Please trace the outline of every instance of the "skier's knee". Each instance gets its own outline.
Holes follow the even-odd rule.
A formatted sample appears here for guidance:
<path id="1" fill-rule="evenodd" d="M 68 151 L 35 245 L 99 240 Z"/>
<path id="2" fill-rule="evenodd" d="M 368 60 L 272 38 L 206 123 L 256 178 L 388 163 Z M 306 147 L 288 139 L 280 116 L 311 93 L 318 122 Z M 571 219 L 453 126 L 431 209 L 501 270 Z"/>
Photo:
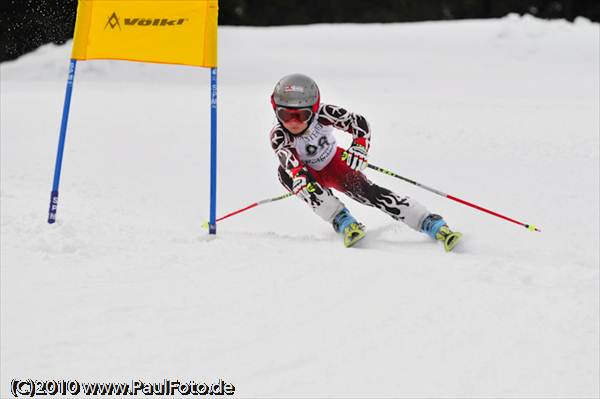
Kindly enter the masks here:
<path id="1" fill-rule="evenodd" d="M 313 190 L 302 190 L 296 195 L 301 199 L 308 204 L 315 213 L 324 220 L 329 223 L 331 223 L 335 217 L 345 206 L 332 192 L 330 189 L 323 187 L 319 184 L 315 182 L 312 186 Z M 278 177 L 280 182 L 288 191 L 293 192 L 293 180 L 283 167 L 279 166 L 278 171 Z"/>
<path id="2" fill-rule="evenodd" d="M 311 185 L 311 189 L 305 189 L 298 192 L 297 196 L 306 202 L 312 208 L 315 213 L 328 223 L 331 223 L 336 215 L 346 206 L 337 198 L 329 188 L 325 188 L 316 182 Z"/>

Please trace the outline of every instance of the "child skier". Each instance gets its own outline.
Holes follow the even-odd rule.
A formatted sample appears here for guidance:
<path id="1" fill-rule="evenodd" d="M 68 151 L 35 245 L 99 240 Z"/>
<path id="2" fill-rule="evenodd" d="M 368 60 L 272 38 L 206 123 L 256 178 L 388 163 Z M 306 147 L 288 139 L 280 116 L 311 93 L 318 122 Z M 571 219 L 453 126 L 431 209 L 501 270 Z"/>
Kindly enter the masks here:
<path id="1" fill-rule="evenodd" d="M 278 121 L 270 133 L 271 144 L 280 162 L 278 170 L 279 179 L 285 188 L 307 203 L 317 215 L 333 225 L 334 230 L 343 235 L 345 247 L 351 247 L 365 236 L 364 226 L 358 222 L 331 189 L 336 190 L 365 205 L 376 207 L 397 220 L 403 221 L 410 227 L 444 243 L 446 251 L 452 250 L 462 234 L 451 231 L 441 216 L 428 212 L 424 206 L 409 197 L 402 197 L 371 182 L 361 171 L 366 167 L 371 132 L 367 120 L 362 116 L 333 105 L 320 103 L 320 93 L 316 84 L 310 77 L 300 74 L 284 76 L 276 85 L 270 100 Z M 337 128 L 353 135 L 352 145 L 346 150 L 338 147 L 333 133 Z"/>

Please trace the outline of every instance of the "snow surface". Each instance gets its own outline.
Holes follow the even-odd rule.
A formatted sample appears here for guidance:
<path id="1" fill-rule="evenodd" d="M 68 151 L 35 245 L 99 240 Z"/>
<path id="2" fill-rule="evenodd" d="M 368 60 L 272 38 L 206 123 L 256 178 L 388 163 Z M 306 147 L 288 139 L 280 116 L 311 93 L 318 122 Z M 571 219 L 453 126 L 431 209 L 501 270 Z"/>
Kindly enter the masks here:
<path id="1" fill-rule="evenodd" d="M 413 196 L 465 234 L 461 248 L 447 255 L 440 245 L 379 212 L 342 198 L 370 231 L 361 246 L 347 250 L 333 230 L 295 198 L 264 205 L 222 222 L 215 239 L 200 228 L 209 210 L 209 71 L 195 68 L 108 61 L 79 62 L 68 131 L 56 225 L 46 222 L 70 47 L 49 45 L 1 67 L 1 398 L 9 397 L 9 381 L 14 378 L 67 378 L 94 381 L 173 378 L 211 381 L 221 378 L 234 384 L 239 397 L 450 397 L 587 398 L 600 396 L 599 295 L 599 110 L 600 26 L 581 18 L 572 23 L 513 16 L 497 20 L 373 25 L 322 25 L 270 28 L 220 27 L 218 215 L 285 192 L 275 177 L 276 161 L 267 135 L 274 120 L 268 97 L 277 79 L 295 71 L 313 76 L 320 84 L 323 100 L 366 115 L 373 129 L 371 161 L 415 180 L 542 228 L 539 234 L 368 170 L 370 179 L 401 194 Z M 349 136 L 339 133 L 340 144 L 347 145 Z"/>

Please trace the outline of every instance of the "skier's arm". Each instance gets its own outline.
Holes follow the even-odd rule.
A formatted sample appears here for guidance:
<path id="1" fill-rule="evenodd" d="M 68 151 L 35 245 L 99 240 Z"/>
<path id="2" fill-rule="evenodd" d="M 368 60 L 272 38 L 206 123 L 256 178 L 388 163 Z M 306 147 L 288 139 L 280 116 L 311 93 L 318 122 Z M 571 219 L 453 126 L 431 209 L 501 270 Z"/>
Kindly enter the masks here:
<path id="1" fill-rule="evenodd" d="M 370 144 L 370 128 L 366 119 L 361 115 L 350 112 L 340 107 L 325 104 L 319 111 L 319 122 L 325 125 L 331 125 L 338 129 L 343 130 L 353 135 L 352 145 L 343 153 L 342 158 L 352 170 L 363 170 L 367 165 L 367 157 Z"/>
<path id="2" fill-rule="evenodd" d="M 295 153 L 292 142 L 289 136 L 282 130 L 280 126 L 276 126 L 270 133 L 271 145 L 283 169 L 293 178 L 293 171 L 304 166 Z"/>
<path id="3" fill-rule="evenodd" d="M 321 124 L 326 125 L 331 125 L 338 129 L 342 130 L 353 135 L 353 143 L 357 143 L 363 146 L 368 151 L 370 144 L 370 138 L 371 136 L 370 127 L 366 119 L 361 115 L 348 111 L 344 108 L 328 104 L 324 104 L 319 110 L 318 119 Z"/>
<path id="4" fill-rule="evenodd" d="M 292 180 L 293 184 L 293 193 L 302 196 L 308 196 L 317 188 L 321 189 L 319 185 L 303 163 L 299 160 L 293 148 L 292 142 L 288 135 L 278 126 L 271 131 L 271 142 L 272 148 L 275 152 L 279 160 L 282 167 Z"/>

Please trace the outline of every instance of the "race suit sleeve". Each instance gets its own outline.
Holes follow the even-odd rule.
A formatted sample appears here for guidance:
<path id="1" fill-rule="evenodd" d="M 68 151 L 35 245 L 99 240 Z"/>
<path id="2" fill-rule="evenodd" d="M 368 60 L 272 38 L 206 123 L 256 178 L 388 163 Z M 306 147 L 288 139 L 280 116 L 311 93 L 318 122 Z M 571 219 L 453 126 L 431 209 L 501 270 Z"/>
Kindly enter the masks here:
<path id="1" fill-rule="evenodd" d="M 299 159 L 294 149 L 292 138 L 278 125 L 271 130 L 270 134 L 271 146 L 275 153 L 282 167 L 289 176 L 293 178 L 297 171 L 303 167 L 304 165 Z"/>
<path id="2" fill-rule="evenodd" d="M 353 142 L 363 145 L 368 151 L 370 146 L 370 140 L 371 136 L 370 127 L 366 119 L 361 115 L 348 111 L 341 107 L 324 103 L 320 108 L 318 115 L 318 122 L 324 125 L 330 125 L 340 130 L 350 133 L 353 137 Z"/>

